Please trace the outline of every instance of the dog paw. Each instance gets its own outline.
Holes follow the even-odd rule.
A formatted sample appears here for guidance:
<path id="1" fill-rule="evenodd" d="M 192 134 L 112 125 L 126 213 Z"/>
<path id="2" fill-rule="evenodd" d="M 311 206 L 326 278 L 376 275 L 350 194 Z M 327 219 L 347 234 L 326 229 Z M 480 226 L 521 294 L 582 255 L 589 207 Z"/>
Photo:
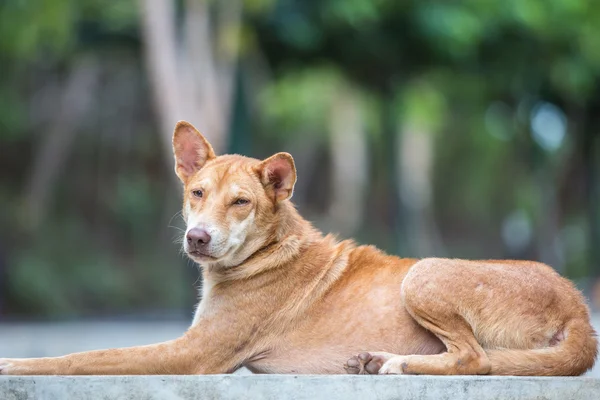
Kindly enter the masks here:
<path id="1" fill-rule="evenodd" d="M 0 358 L 0 375 L 25 375 L 30 373 L 30 371 L 27 367 L 27 359 L 12 359 Z"/>
<path id="2" fill-rule="evenodd" d="M 398 375 L 405 374 L 407 369 L 408 365 L 406 357 L 400 356 L 394 356 L 386 361 L 380 368 L 378 373 L 381 375 Z"/>
<path id="3" fill-rule="evenodd" d="M 378 374 L 381 368 L 386 362 L 388 360 L 394 357 L 395 355 L 389 353 L 379 352 L 363 352 L 349 359 L 344 367 L 348 374 Z"/>
<path id="4" fill-rule="evenodd" d="M 0 375 L 8 375 L 10 374 L 10 370 L 11 364 L 9 359 L 0 359 Z"/>

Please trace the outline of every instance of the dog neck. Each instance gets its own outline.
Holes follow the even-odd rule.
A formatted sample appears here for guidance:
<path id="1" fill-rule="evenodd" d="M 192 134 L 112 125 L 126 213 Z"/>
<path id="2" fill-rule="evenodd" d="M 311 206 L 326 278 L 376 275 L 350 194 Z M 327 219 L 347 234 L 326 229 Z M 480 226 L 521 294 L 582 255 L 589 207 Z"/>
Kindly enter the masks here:
<path id="1" fill-rule="evenodd" d="M 246 279 L 266 271 L 282 267 L 291 262 L 298 257 L 302 248 L 315 241 L 322 239 L 323 235 L 299 214 L 291 202 L 283 202 L 278 211 L 278 219 L 273 228 L 273 233 L 263 246 L 248 257 L 241 263 L 235 266 L 224 266 L 217 264 L 208 265 L 204 270 L 205 276 L 215 283 L 234 280 Z"/>

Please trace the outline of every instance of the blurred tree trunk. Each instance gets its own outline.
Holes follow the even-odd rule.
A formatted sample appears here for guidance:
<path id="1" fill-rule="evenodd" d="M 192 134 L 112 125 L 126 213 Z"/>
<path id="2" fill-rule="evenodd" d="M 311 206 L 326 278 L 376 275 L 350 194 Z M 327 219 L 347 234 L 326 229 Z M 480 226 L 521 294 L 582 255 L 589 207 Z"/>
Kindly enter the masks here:
<path id="1" fill-rule="evenodd" d="M 399 180 L 397 164 L 397 118 L 393 93 L 382 93 L 379 112 L 380 130 L 380 135 L 368 136 L 371 154 L 370 161 L 371 166 L 368 176 L 368 186 L 366 191 L 368 195 L 365 200 L 364 215 L 364 226 L 369 228 L 363 239 L 375 244 L 382 249 L 391 253 L 404 254 L 407 250 L 405 245 L 406 241 L 403 236 L 401 212 L 400 208 L 401 204 L 399 196 Z"/>
<path id="2" fill-rule="evenodd" d="M 182 83 L 179 79 L 177 45 L 175 23 L 175 5 L 173 0 L 141 0 L 141 11 L 142 19 L 141 23 L 147 70 L 156 111 L 159 119 L 160 136 L 165 148 L 169 155 L 167 160 L 171 160 L 171 135 L 175 122 L 185 117 L 190 99 L 186 98 Z"/>
<path id="3" fill-rule="evenodd" d="M 329 209 L 327 213 L 328 225 L 334 228 L 343 235 L 352 235 L 357 229 L 363 218 L 364 203 L 368 172 L 368 165 L 366 135 L 361 109 L 360 98 L 350 88 L 340 90 L 332 103 L 330 123 L 330 148 L 332 163 L 332 190 Z"/>
<path id="4" fill-rule="evenodd" d="M 195 108 L 190 111 L 191 118 L 197 118 L 197 127 L 202 131 L 218 153 L 226 150 L 230 118 L 232 111 L 239 51 L 240 31 L 242 12 L 242 1 L 232 0 L 212 3 L 205 0 L 187 0 L 185 14 L 185 50 L 183 57 L 185 66 L 183 75 L 185 86 L 189 91 L 189 97 L 194 99 Z M 216 5 L 215 14 L 210 14 L 209 3 Z"/>
<path id="5" fill-rule="evenodd" d="M 69 154 L 81 123 L 87 114 L 94 99 L 94 95 L 99 82 L 100 69 L 97 61 L 91 58 L 83 58 L 75 62 L 61 92 L 61 96 L 58 100 L 58 105 L 49 127 L 44 129 L 44 133 L 40 135 L 41 142 L 34 160 L 31 175 L 27 186 L 25 198 L 26 219 L 26 225 L 29 229 L 33 229 L 43 222 L 48 209 L 52 204 L 51 193 Z"/>
<path id="6" fill-rule="evenodd" d="M 183 38 L 179 40 L 177 36 L 177 20 L 174 0 L 142 0 L 142 36 L 144 41 L 147 67 L 160 127 L 161 138 L 164 144 L 167 160 L 171 160 L 171 134 L 176 121 L 183 119 L 190 121 L 205 135 L 218 153 L 222 152 L 226 144 L 227 129 L 230 115 L 232 91 L 239 49 L 239 32 L 242 13 L 242 4 L 239 0 L 223 2 L 209 2 L 205 0 L 189 0 L 185 2 Z M 214 14 L 210 12 L 210 5 L 217 7 Z"/>
<path id="7" fill-rule="evenodd" d="M 400 191 L 399 196 L 402 201 L 406 215 L 404 219 L 404 226 L 408 248 L 411 250 L 411 255 L 420 257 L 431 256 L 442 256 L 443 250 L 439 231 L 434 218 L 432 206 L 432 175 L 434 156 L 434 134 L 416 126 L 405 125 L 400 125 L 400 131 L 397 153 L 400 155 L 397 166 L 400 179 Z"/>

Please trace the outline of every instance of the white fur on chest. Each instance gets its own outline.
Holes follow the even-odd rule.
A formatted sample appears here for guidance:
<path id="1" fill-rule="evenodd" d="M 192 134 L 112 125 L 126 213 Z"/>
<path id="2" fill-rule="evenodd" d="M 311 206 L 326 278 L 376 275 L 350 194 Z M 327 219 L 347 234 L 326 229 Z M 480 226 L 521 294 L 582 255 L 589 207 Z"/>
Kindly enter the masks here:
<path id="1" fill-rule="evenodd" d="M 206 274 L 203 278 L 201 293 L 201 299 L 196 309 L 192 323 L 192 327 L 196 325 L 202 316 L 209 310 L 210 304 L 210 298 L 212 290 L 214 286 L 214 281 L 210 279 Z"/>

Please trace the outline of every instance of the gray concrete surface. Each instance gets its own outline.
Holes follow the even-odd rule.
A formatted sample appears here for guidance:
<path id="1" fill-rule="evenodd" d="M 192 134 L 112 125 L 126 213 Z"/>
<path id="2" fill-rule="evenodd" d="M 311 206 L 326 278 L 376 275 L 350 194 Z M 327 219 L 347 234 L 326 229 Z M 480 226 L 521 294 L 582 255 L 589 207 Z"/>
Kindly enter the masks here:
<path id="1" fill-rule="evenodd" d="M 102 321 L 40 322 L 0 323 L 0 357 L 8 358 L 17 357 L 45 357 L 58 356 L 74 352 L 120 347 L 125 347 L 150 344 L 172 339 L 179 337 L 189 326 L 190 321 L 179 320 L 161 321 Z"/>
<path id="2" fill-rule="evenodd" d="M 384 376 L 353 376 L 343 375 L 325 376 L 255 375 L 249 376 L 215 375 L 210 376 L 193 376 L 57 377 L 0 377 L 0 398 L 4 400 L 24 400 L 35 399 L 52 400 L 117 399 L 122 400 L 145 399 L 295 399 L 327 400 L 360 398 L 365 399 L 457 400 L 464 399 L 490 400 L 494 399 L 569 400 L 600 400 L 600 378 L 544 378 L 476 377 Z"/>

